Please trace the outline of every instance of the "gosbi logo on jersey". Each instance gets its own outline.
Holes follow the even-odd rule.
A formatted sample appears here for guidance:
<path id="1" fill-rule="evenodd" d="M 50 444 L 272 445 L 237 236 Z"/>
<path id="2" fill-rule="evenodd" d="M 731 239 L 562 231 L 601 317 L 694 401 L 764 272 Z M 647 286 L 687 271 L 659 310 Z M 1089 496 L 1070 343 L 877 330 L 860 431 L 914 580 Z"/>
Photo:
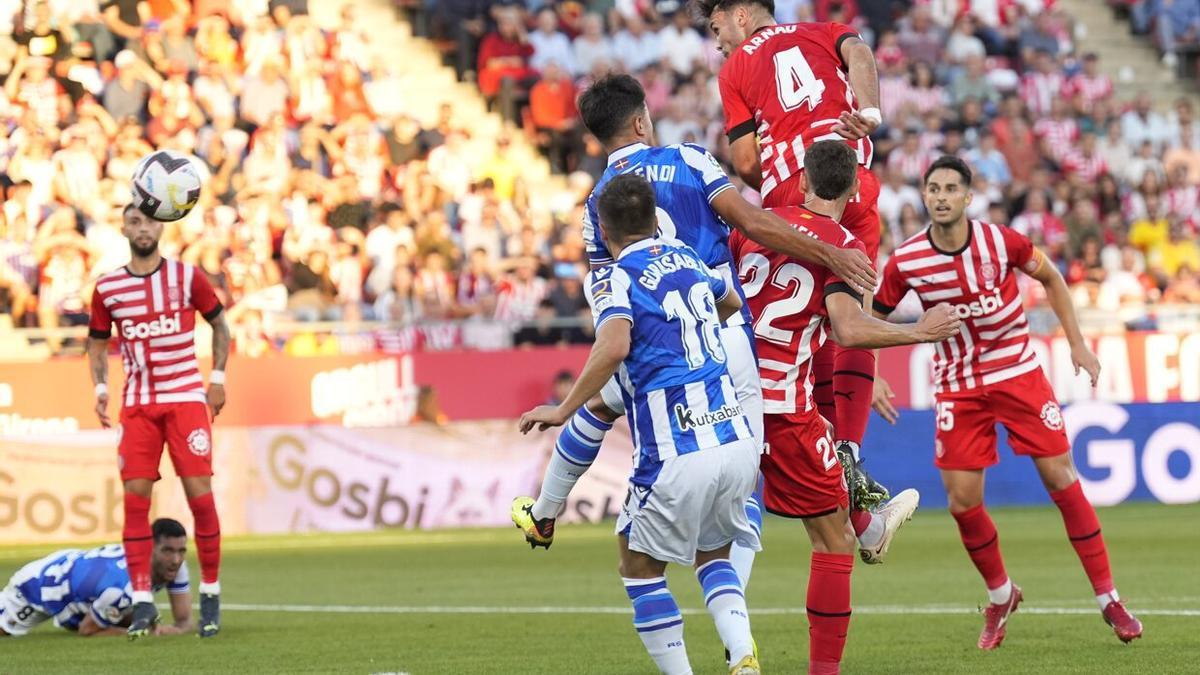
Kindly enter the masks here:
<path id="1" fill-rule="evenodd" d="M 997 288 L 989 295 L 980 296 L 977 300 L 971 302 L 952 305 L 956 315 L 959 319 L 976 318 L 991 314 L 999 310 L 1003 305 L 1003 301 L 1001 295 L 1001 289 Z"/>
<path id="2" fill-rule="evenodd" d="M 128 340 L 139 339 L 176 334 L 181 331 L 182 322 L 180 313 L 176 312 L 173 316 L 163 315 L 152 321 L 146 322 L 135 322 L 131 319 L 124 319 L 120 325 L 121 336 Z"/>

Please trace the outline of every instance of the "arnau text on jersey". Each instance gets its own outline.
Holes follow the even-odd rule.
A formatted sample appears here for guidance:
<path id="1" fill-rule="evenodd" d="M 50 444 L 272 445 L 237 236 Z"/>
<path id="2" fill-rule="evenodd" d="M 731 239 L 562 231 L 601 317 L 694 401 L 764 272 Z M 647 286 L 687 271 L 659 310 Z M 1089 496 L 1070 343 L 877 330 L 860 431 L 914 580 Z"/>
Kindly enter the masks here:
<path id="1" fill-rule="evenodd" d="M 772 37 L 776 35 L 795 33 L 797 25 L 775 25 L 759 32 L 749 39 L 747 43 L 742 46 L 742 50 L 750 56 L 757 50 L 756 49 L 764 44 Z"/>

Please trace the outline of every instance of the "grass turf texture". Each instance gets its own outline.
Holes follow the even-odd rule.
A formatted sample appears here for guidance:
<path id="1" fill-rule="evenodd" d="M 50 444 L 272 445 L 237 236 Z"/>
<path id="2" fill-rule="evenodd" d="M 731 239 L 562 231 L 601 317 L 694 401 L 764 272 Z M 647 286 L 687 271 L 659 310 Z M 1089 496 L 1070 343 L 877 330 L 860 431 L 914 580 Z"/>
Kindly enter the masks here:
<path id="1" fill-rule="evenodd" d="M 204 642 L 192 636 L 151 638 L 130 645 L 124 638 L 83 639 L 45 624 L 25 638 L 0 640 L 0 673 L 216 672 L 463 673 L 650 673 L 654 670 L 631 626 L 627 600 L 616 574 L 616 542 L 607 526 L 563 526 L 551 551 L 531 551 L 515 529 L 240 538 L 227 541 L 222 575 L 225 609 L 221 636 Z M 1025 591 L 1026 601 L 1010 621 L 1007 639 L 999 650 L 985 654 L 974 647 L 983 617 L 969 612 L 986 600 L 980 580 L 961 547 L 953 521 L 942 511 L 921 512 L 901 533 L 885 566 L 855 566 L 854 614 L 844 665 L 846 673 L 1194 673 L 1200 656 L 1200 579 L 1195 562 L 1200 549 L 1195 533 L 1200 507 L 1136 504 L 1099 511 L 1119 588 L 1133 611 L 1156 610 L 1191 615 L 1141 614 L 1148 637 L 1123 646 L 1100 618 L 1090 589 L 1053 507 L 993 510 L 1009 572 Z M 758 558 L 748 596 L 754 629 L 766 673 L 804 673 L 808 632 L 803 612 L 809 548 L 799 523 L 772 518 L 766 522 L 767 549 Z M 724 673 L 720 645 L 691 570 L 671 566 L 669 583 L 685 612 L 686 640 L 695 673 Z M 0 582 L 8 578 L 21 564 L 52 549 L 11 546 L 0 552 Z M 503 614 L 486 612 L 497 607 L 599 608 L 603 611 Z M 400 607 L 479 607 L 468 613 L 406 612 Z M 377 607 L 375 611 L 334 613 L 314 606 Z M 1037 614 L 1038 609 L 1080 610 L 1083 614 Z M 261 606 L 313 605 L 282 611 Z M 192 553 L 193 578 L 200 575 Z"/>

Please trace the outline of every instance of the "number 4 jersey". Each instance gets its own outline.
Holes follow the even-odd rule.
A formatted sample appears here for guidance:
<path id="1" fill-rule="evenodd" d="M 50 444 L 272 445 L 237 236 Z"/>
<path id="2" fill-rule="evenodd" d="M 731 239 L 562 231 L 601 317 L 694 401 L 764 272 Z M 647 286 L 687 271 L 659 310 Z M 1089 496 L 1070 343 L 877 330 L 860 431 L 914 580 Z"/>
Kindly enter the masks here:
<path id="1" fill-rule="evenodd" d="M 802 170 L 806 148 L 816 141 L 842 138 L 833 131 L 840 114 L 857 110 L 857 103 L 848 83 L 847 68 L 839 52 L 844 40 L 860 37 L 852 27 L 835 23 L 804 23 L 768 26 L 758 31 L 735 49 L 723 65 L 719 77 L 719 87 L 725 114 L 726 132 L 731 142 L 749 133 L 757 133 L 763 178 L 761 192 L 765 205 L 772 205 L 769 195 L 776 188 Z M 870 167 L 874 149 L 869 138 L 848 142 L 856 151 L 860 164 Z"/>
<path id="2" fill-rule="evenodd" d="M 825 297 L 838 291 L 857 296 L 852 288 L 826 268 L 814 263 L 803 262 L 766 248 L 736 231 L 731 235 L 730 243 L 744 292 L 754 320 L 753 327 L 764 401 L 764 414 L 790 414 L 816 411 L 812 396 L 812 356 L 824 343 L 827 335 Z M 801 207 L 785 207 L 771 210 L 804 234 L 835 246 L 863 250 L 863 244 L 834 220 Z"/>
<path id="3" fill-rule="evenodd" d="M 632 484 L 648 487 L 653 485 L 665 459 L 753 438 L 727 369 L 716 302 L 734 290 L 722 275 L 706 267 L 694 250 L 677 243 L 651 237 L 623 249 L 614 264 L 591 271 L 588 277 L 587 298 L 596 316 L 596 330 L 610 320 L 626 320 L 632 324 L 630 350 L 620 375 L 632 435 L 637 452 Z"/>

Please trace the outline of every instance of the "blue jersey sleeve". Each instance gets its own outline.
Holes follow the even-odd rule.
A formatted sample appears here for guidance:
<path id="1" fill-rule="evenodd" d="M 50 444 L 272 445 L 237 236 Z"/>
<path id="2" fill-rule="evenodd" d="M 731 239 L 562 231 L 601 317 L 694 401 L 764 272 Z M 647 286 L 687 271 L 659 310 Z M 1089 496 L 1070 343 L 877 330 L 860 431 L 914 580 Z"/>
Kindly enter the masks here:
<path id="1" fill-rule="evenodd" d="M 124 588 L 116 587 L 107 587 L 99 595 L 91 604 L 89 612 L 96 624 L 102 628 L 109 628 L 120 624 L 126 609 L 131 606 L 131 599 Z"/>
<path id="2" fill-rule="evenodd" d="M 706 273 L 710 289 L 716 301 L 719 302 L 726 297 L 733 287 L 720 272 L 706 266 L 701 260 L 700 263 Z"/>
<path id="3" fill-rule="evenodd" d="M 633 323 L 633 312 L 629 296 L 630 281 L 628 275 L 617 266 L 609 266 L 595 270 L 589 274 L 586 290 L 586 297 L 593 311 L 596 330 L 609 319 L 622 318 Z"/>
<path id="4" fill-rule="evenodd" d="M 187 563 L 185 561 L 180 567 L 176 575 L 175 579 L 167 584 L 167 591 L 169 595 L 184 594 L 190 594 L 190 583 Z"/>
<path id="5" fill-rule="evenodd" d="M 725 172 L 714 156 L 702 147 L 692 144 L 681 144 L 679 148 L 680 155 L 688 167 L 701 182 L 707 200 L 710 204 L 716 195 L 728 189 L 733 189 L 733 186 Z"/>
<path id="6" fill-rule="evenodd" d="M 586 200 L 583 216 L 583 236 L 589 262 L 594 267 L 612 264 L 614 260 L 603 239 L 596 207 L 596 196 L 594 192 Z"/>

